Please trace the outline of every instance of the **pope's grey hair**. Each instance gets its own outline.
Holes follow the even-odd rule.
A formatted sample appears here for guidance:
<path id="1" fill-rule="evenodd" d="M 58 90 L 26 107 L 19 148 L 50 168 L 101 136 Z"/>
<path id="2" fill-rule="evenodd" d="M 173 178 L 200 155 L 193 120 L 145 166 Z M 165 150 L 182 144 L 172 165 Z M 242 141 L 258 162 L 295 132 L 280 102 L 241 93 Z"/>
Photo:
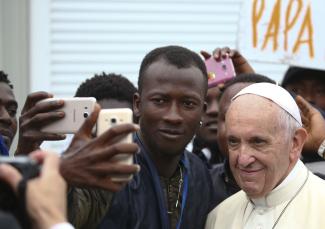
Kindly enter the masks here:
<path id="1" fill-rule="evenodd" d="M 281 108 L 279 108 L 279 123 L 282 128 L 284 128 L 284 130 L 286 134 L 287 140 L 288 140 L 293 137 L 297 129 L 301 128 L 302 127 L 299 122 L 288 113 L 288 112 Z"/>

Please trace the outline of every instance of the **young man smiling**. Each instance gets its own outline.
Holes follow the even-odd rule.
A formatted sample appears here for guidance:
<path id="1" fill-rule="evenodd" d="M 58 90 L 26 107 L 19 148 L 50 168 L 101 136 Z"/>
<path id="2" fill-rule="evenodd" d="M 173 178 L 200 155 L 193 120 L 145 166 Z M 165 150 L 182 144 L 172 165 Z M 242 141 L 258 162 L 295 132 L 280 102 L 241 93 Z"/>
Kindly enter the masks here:
<path id="1" fill-rule="evenodd" d="M 215 204 L 211 179 L 208 171 L 199 158 L 184 149 L 198 128 L 205 105 L 204 100 L 207 89 L 207 75 L 204 63 L 197 54 L 185 48 L 174 46 L 168 46 L 155 49 L 148 54 L 142 62 L 138 82 L 138 88 L 139 92 L 134 95 L 134 113 L 139 119 L 140 129 L 135 138 L 140 148 L 140 153 L 135 157 L 135 161 L 141 166 L 141 170 L 122 191 L 116 194 L 113 199 L 112 204 L 100 228 L 160 228 L 164 229 L 171 228 L 203 228 L 207 214 Z"/>

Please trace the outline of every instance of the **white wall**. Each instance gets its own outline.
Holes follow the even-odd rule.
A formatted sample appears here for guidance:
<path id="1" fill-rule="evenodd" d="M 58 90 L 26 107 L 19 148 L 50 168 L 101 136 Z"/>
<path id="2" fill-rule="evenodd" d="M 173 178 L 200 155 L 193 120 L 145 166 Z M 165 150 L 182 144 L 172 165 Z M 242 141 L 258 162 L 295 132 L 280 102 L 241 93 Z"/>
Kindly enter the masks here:
<path id="1" fill-rule="evenodd" d="M 28 53 L 28 46 L 29 38 L 28 40 L 29 21 L 28 17 L 29 13 L 29 1 L 25 0 L 0 0 L 0 68 L 8 74 L 10 79 L 14 86 L 14 92 L 19 105 L 19 114 L 25 100 L 25 98 L 29 90 L 29 69 L 28 64 L 29 60 Z M 16 140 L 11 148 L 11 151 L 16 148 Z"/>
<path id="2" fill-rule="evenodd" d="M 3 0 L 0 0 L 0 69 L 4 68 L 3 67 L 3 16 L 4 16 L 2 12 L 3 12 Z"/>

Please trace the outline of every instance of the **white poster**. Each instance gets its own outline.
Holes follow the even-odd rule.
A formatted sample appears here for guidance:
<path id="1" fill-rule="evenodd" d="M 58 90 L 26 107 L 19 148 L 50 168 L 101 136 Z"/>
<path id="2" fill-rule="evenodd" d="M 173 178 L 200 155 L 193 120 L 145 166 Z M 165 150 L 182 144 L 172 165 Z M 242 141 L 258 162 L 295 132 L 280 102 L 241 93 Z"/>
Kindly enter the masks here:
<path id="1" fill-rule="evenodd" d="M 321 69 L 325 69 L 325 1 L 317 0 L 244 0 L 241 13 L 238 43 L 239 49 L 248 59 L 257 61 L 266 62 L 281 63 Z"/>

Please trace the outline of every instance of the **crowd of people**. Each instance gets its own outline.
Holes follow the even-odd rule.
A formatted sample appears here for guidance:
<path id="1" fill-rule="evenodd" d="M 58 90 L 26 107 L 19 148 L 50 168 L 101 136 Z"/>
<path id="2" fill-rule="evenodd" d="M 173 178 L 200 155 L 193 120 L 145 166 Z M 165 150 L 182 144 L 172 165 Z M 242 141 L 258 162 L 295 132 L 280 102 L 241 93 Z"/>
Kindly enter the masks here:
<path id="1" fill-rule="evenodd" d="M 205 51 L 200 55 L 186 48 L 178 46 L 164 46 L 150 51 L 141 62 L 137 88 L 124 76 L 113 73 L 97 74 L 83 82 L 75 92 L 75 97 L 94 97 L 97 101 L 95 108 L 74 136 L 67 149 L 62 149 L 62 155 L 41 151 L 42 141 L 62 141 L 66 135 L 43 132 L 43 127 L 64 117 L 64 113 L 59 110 L 64 106 L 64 100 L 38 102 L 55 96 L 47 92 L 34 92 L 28 95 L 17 123 L 17 104 L 9 77 L 0 70 L 0 148 L 2 157 L 8 157 L 12 141 L 18 129 L 18 144 L 14 156 L 26 156 L 40 165 L 38 174 L 31 178 L 8 163 L 0 163 L 0 181 L 9 187 L 14 200 L 14 211 L 1 206 L 4 199 L 0 188 L 0 228 L 42 228 L 46 229 L 83 228 L 167 229 L 254 228 L 325 228 L 325 218 L 321 216 L 325 203 L 325 165 L 324 161 L 325 143 L 325 71 L 290 66 L 280 86 L 267 76 L 259 75 L 238 51 L 227 48 L 217 48 L 211 54 Z M 93 132 L 100 109 L 129 108 L 133 110 L 133 123 L 116 125 L 97 137 Z M 203 59 L 215 58 L 218 62 L 227 56 L 233 61 L 236 77 L 208 89 L 208 73 Z M 114 157 L 123 154 L 133 155 L 134 164 L 117 163 Z M 134 143 L 123 143 L 119 140 L 132 133 Z M 129 180 L 118 181 L 112 178 L 117 175 L 133 177 Z"/>

